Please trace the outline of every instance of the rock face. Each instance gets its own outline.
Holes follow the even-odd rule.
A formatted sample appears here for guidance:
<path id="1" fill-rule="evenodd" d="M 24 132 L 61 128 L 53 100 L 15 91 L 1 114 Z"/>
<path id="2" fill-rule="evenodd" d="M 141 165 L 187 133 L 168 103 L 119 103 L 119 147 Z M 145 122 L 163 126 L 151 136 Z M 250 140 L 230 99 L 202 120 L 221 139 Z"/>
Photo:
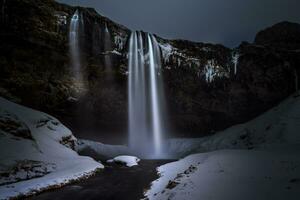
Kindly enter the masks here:
<path id="1" fill-rule="evenodd" d="M 295 23 L 286 22 L 282 22 L 264 30 L 259 32 L 256 37 L 255 39 L 255 43 L 258 44 L 268 46 L 272 46 L 276 48 L 280 48 L 290 50 L 295 50 L 299 49 L 300 45 L 300 37 L 299 39 L 300 32 L 300 28 L 299 24 Z"/>
<path id="2" fill-rule="evenodd" d="M 128 39 L 131 31 L 96 13 L 93 9 L 67 6 L 51 0 L 11 0 L 0 2 L 1 11 L 0 50 L 0 95 L 52 114 L 59 118 L 73 130 L 76 136 L 89 138 L 88 131 L 123 133 L 125 136 L 127 123 L 127 65 Z M 177 136 L 188 136 L 199 137 L 238 123 L 245 122 L 258 115 L 275 105 L 297 89 L 300 63 L 300 25 L 287 22 L 283 22 L 258 33 L 253 44 L 243 43 L 236 49 L 230 49 L 220 45 L 206 44 L 180 40 L 167 40 L 157 36 L 161 49 L 163 61 L 163 74 L 170 119 L 170 127 Z M 83 20 L 83 26 L 80 39 L 80 43 L 85 89 L 76 86 L 71 73 L 68 43 L 68 34 L 70 19 L 77 8 Z M 105 30 L 109 30 L 109 37 L 107 37 Z M 80 136 L 82 128 L 85 132 Z"/>
<path id="3" fill-rule="evenodd" d="M 126 61 L 121 52 L 125 51 L 124 47 L 129 30 L 99 15 L 92 9 L 70 7 L 66 5 L 59 4 L 51 0 L 40 0 L 36 1 L 30 0 L 0 1 L 1 12 L 0 49 L 0 95 L 21 103 L 57 116 L 76 132 L 83 128 L 96 126 L 100 130 L 109 127 L 121 127 L 123 130 L 126 125 L 127 107 L 125 65 Z M 72 16 L 77 9 L 79 10 L 84 24 L 81 30 L 80 43 L 85 90 L 74 83 L 70 62 L 68 39 L 69 24 Z M 112 41 L 110 49 L 105 49 L 104 38 L 105 25 L 110 31 Z M 110 74 L 115 80 L 108 81 L 105 59 L 110 56 L 113 70 Z"/>

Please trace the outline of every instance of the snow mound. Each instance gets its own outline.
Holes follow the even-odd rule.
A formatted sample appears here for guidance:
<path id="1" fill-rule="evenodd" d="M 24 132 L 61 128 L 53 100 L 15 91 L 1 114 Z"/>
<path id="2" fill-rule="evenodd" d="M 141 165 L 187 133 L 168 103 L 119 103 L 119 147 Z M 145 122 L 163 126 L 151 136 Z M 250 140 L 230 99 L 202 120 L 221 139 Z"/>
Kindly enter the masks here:
<path id="1" fill-rule="evenodd" d="M 128 147 L 127 146 L 119 145 L 111 145 L 105 144 L 98 142 L 87 140 L 85 140 L 79 139 L 76 146 L 75 147 L 76 151 L 81 155 L 84 155 L 92 157 L 97 160 L 106 160 L 112 158 L 113 158 L 119 155 L 130 154 L 130 151 Z"/>
<path id="2" fill-rule="evenodd" d="M 72 134 L 70 130 L 53 117 L 44 113 L 13 103 L 0 97 L 0 108 L 1 122 L 5 121 L 10 123 L 2 123 L 0 127 L 0 199 L 5 199 L 12 198 L 17 196 L 33 194 L 51 187 L 57 187 L 92 174 L 98 169 L 104 166 L 88 157 L 79 156 L 72 148 L 76 139 Z"/>
<path id="3" fill-rule="evenodd" d="M 234 126 L 209 137 L 197 139 L 172 139 L 167 142 L 167 149 L 174 155 L 181 156 L 197 152 L 208 152 L 191 155 L 181 160 L 158 167 L 160 178 L 153 182 L 150 190 L 145 193 L 146 197 L 151 200 L 160 199 L 158 200 L 170 199 L 179 200 L 184 199 L 195 200 L 200 199 L 221 200 L 244 199 L 242 200 L 263 199 L 271 199 L 275 200 L 284 199 L 295 200 L 300 198 L 300 136 L 299 132 L 300 128 L 300 96 L 299 92 L 288 98 L 279 105 L 258 117 L 244 124 Z"/>
<path id="4" fill-rule="evenodd" d="M 166 145 L 170 155 L 173 155 L 178 157 L 185 156 L 192 153 L 206 152 L 211 151 L 225 149 L 269 149 L 279 145 L 294 145 L 300 144 L 300 136 L 299 132 L 300 128 L 300 92 L 295 93 L 297 94 L 292 95 L 277 106 L 258 117 L 246 123 L 233 126 L 223 131 L 221 131 L 212 136 L 196 139 L 171 139 L 167 141 Z"/>
<path id="5" fill-rule="evenodd" d="M 150 190 L 145 193 L 146 197 L 150 200 L 162 200 L 166 199 L 177 200 L 187 199 L 192 200 L 202 199 L 221 200 L 244 199 L 242 200 L 265 199 L 279 200 L 284 199 L 294 200 L 299 199 L 300 193 L 300 159 L 299 155 L 300 151 L 295 151 L 292 153 L 283 151 L 280 153 L 249 150 L 223 150 L 212 152 L 192 155 L 176 162 L 170 163 L 159 167 L 158 171 L 161 177 L 157 180 L 153 182 Z"/>
<path id="6" fill-rule="evenodd" d="M 126 165 L 128 167 L 130 167 L 138 165 L 138 163 L 140 160 L 140 159 L 134 156 L 130 156 L 122 155 L 123 156 L 118 156 L 112 159 L 107 161 L 109 163 L 113 162 L 118 163 L 120 163 Z"/>

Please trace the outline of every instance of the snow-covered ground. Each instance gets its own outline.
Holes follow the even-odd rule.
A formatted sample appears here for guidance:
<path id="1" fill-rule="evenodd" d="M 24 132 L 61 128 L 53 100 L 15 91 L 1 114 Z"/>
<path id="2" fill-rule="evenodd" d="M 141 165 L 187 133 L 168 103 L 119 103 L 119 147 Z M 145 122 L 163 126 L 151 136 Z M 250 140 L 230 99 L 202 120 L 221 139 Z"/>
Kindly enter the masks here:
<path id="1" fill-rule="evenodd" d="M 130 150 L 127 146 L 119 145 L 113 145 L 105 144 L 98 142 L 88 140 L 78 139 L 78 140 L 75 146 L 75 150 L 81 155 L 85 155 L 93 157 L 94 159 L 101 160 L 105 160 L 113 158 L 120 155 L 129 155 L 131 154 Z"/>
<path id="2" fill-rule="evenodd" d="M 284 199 L 295 200 L 299 199 L 300 195 L 300 151 L 294 151 L 292 154 L 283 150 L 281 152 L 246 150 L 220 150 L 215 152 L 195 154 L 178 161 L 164 165 L 158 168 L 158 171 L 161 176 L 158 180 L 153 182 L 151 188 L 145 195 L 151 200 L 154 199 L 165 200 L 163 199 L 190 200 L 241 200 L 280 200 Z"/>
<path id="3" fill-rule="evenodd" d="M 22 195 L 28 195 L 52 187 L 58 187 L 71 181 L 91 175 L 98 169 L 104 166 L 88 157 L 79 156 L 72 148 L 76 140 L 69 129 L 62 125 L 58 120 L 51 116 L 41 112 L 33 110 L 6 100 L 0 97 L 0 176 L 0 199 L 5 199 Z"/>
<path id="4" fill-rule="evenodd" d="M 181 156 L 197 152 L 204 152 L 188 156 L 178 161 L 164 165 L 158 168 L 160 178 L 152 183 L 150 190 L 146 192 L 146 197 L 150 199 L 176 199 L 180 200 L 187 199 L 191 200 L 195 199 L 208 200 L 227 200 L 239 199 L 250 200 L 287 199 L 292 200 L 300 199 L 300 97 L 299 92 L 290 97 L 279 105 L 250 122 L 232 127 L 213 136 L 200 139 L 175 139 L 168 141 L 168 148 L 171 153 L 177 156 Z"/>
<path id="5" fill-rule="evenodd" d="M 126 165 L 128 167 L 132 167 L 138 165 L 138 163 L 140 160 L 140 159 L 134 156 L 122 155 L 106 161 L 109 163 L 113 163 L 111 162 L 120 163 Z"/>
<path id="6" fill-rule="evenodd" d="M 186 156 L 192 153 L 206 152 L 211 151 L 225 149 L 273 149 L 277 146 L 283 146 L 281 145 L 291 146 L 300 144 L 300 92 L 295 93 L 297 94 L 292 95 L 277 106 L 258 117 L 246 123 L 233 126 L 212 136 L 196 139 L 180 139 L 180 138 L 168 140 L 166 144 L 168 150 L 168 154 L 173 155 L 173 157 L 181 157 Z"/>

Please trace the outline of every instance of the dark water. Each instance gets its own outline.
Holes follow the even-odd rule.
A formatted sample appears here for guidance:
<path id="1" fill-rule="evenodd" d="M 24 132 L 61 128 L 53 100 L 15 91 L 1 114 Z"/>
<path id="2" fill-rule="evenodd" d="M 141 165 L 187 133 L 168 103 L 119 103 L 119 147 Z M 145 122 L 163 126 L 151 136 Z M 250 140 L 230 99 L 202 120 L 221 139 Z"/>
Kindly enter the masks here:
<path id="1" fill-rule="evenodd" d="M 86 180 L 81 181 L 75 184 L 68 185 L 60 189 L 52 191 L 45 192 L 39 195 L 27 199 L 32 200 L 64 200 L 68 199 L 75 200 L 135 200 L 143 198 L 143 192 L 150 187 L 152 181 L 158 178 L 156 167 L 173 161 L 171 160 L 142 160 L 139 164 L 139 166 L 135 166 L 130 168 L 125 167 L 114 164 L 106 166 L 104 170 L 95 176 L 90 178 Z"/>

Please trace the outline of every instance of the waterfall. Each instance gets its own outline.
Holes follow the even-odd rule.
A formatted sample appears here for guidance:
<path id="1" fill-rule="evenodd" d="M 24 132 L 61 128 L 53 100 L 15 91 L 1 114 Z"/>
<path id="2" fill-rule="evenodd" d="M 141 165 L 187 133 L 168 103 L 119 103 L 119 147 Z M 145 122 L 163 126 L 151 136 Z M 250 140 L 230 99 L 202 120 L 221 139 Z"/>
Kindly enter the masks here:
<path id="1" fill-rule="evenodd" d="M 150 34 L 145 34 L 141 32 L 132 32 L 129 44 L 129 59 L 128 63 L 129 67 L 128 88 L 129 130 L 129 147 L 138 154 L 145 157 L 151 157 L 153 158 L 161 156 L 163 153 L 162 143 L 163 139 L 163 135 L 165 132 L 163 117 L 164 103 L 162 83 L 161 74 L 160 76 L 161 64 L 160 49 L 155 37 Z"/>
<path id="2" fill-rule="evenodd" d="M 105 65 L 107 74 L 106 76 L 108 80 L 112 80 L 113 79 L 112 70 L 112 65 L 111 54 L 110 56 L 112 49 L 111 38 L 109 30 L 107 26 L 107 23 L 105 23 L 104 38 L 104 51 L 106 52 L 105 59 Z"/>
<path id="3" fill-rule="evenodd" d="M 80 57 L 79 40 L 79 24 L 80 26 L 79 12 L 77 9 L 71 19 L 70 25 L 69 36 L 69 42 L 71 61 L 72 71 L 75 78 L 78 82 L 82 81 Z"/>
<path id="4" fill-rule="evenodd" d="M 232 61 L 234 65 L 234 75 L 238 74 L 237 73 L 237 68 L 239 60 L 240 55 L 238 54 L 240 53 L 234 53 L 232 56 Z"/>

